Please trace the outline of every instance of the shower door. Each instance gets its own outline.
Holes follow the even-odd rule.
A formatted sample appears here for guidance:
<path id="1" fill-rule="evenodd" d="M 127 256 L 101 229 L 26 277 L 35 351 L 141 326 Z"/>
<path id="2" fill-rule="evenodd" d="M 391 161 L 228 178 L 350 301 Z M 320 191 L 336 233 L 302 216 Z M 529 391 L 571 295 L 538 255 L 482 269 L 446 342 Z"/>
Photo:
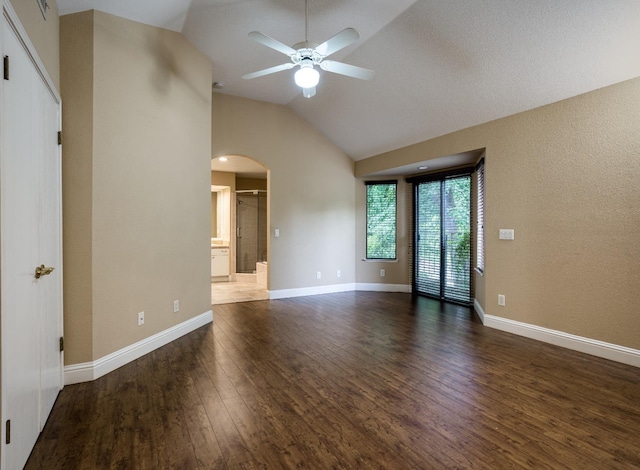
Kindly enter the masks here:
<path id="1" fill-rule="evenodd" d="M 256 270 L 256 263 L 267 260 L 266 253 L 267 230 L 266 217 L 266 193 L 255 191 L 253 192 L 238 192 L 236 195 L 236 237 L 236 273 L 254 273 Z"/>

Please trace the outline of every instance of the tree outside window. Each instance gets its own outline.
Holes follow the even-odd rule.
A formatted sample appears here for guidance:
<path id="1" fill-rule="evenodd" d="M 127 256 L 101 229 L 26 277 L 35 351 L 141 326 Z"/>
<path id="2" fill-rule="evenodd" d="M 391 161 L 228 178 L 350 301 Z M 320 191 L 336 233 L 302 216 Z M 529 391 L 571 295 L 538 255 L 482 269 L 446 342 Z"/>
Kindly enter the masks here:
<path id="1" fill-rule="evenodd" d="M 367 188 L 366 201 L 367 218 L 366 259 L 396 259 L 397 189 L 397 181 L 365 182 Z"/>

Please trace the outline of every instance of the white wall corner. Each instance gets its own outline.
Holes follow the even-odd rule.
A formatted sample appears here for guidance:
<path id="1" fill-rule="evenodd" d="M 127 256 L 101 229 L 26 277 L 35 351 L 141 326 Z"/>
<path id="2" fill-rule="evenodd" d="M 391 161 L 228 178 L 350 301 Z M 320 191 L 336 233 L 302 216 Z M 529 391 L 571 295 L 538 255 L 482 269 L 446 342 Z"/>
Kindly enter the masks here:
<path id="1" fill-rule="evenodd" d="M 563 332 L 491 315 L 482 312 L 483 324 L 488 327 L 544 342 L 610 360 L 633 366 L 640 367 L 640 350 L 630 348 Z"/>
<path id="2" fill-rule="evenodd" d="M 157 349 L 213 321 L 213 312 L 210 310 L 206 312 L 124 348 L 92 362 L 68 365 L 64 367 L 64 381 L 65 385 L 83 382 L 92 381 Z"/>

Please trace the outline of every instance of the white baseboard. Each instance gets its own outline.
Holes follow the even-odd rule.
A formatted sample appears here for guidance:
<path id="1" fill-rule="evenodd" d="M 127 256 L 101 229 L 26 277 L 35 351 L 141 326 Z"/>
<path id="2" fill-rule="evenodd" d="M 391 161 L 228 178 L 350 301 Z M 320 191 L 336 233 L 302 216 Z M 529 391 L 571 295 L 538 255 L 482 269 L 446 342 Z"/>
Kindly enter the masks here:
<path id="1" fill-rule="evenodd" d="M 92 362 L 68 365 L 64 367 L 64 381 L 66 385 L 94 380 L 154 350 L 159 348 L 192 331 L 213 321 L 213 314 L 211 310 L 204 313 L 117 351 Z"/>
<path id="2" fill-rule="evenodd" d="M 474 300 L 474 306 L 485 326 L 569 349 L 633 366 L 640 367 L 640 350 L 630 348 L 614 344 L 588 338 L 504 318 L 486 314 L 478 302 Z"/>
<path id="3" fill-rule="evenodd" d="M 411 285 L 399 284 L 370 283 L 356 283 L 356 287 L 355 290 L 360 291 L 386 292 L 390 292 L 411 293 L 412 291 Z"/>
<path id="4" fill-rule="evenodd" d="M 344 284 L 339 284 L 302 288 L 275 290 L 269 291 L 269 296 L 271 300 L 315 295 L 354 291 L 355 289 L 355 283 L 346 283 Z"/>
<path id="5" fill-rule="evenodd" d="M 345 284 L 338 284 L 314 287 L 277 290 L 269 291 L 270 299 L 272 300 L 296 297 L 343 292 L 358 291 L 393 292 L 411 293 L 411 286 L 402 284 L 366 283 L 347 283 Z"/>

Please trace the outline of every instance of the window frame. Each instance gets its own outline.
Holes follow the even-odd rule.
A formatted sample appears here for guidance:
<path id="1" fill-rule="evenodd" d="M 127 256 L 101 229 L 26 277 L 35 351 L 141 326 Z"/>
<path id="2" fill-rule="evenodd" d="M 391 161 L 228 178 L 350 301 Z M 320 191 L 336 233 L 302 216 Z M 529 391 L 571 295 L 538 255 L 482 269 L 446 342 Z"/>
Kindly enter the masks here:
<path id="1" fill-rule="evenodd" d="M 365 181 L 365 260 L 370 261 L 393 261 L 397 260 L 398 236 L 398 180 L 381 180 L 377 181 Z M 381 186 L 383 185 L 387 186 L 390 185 L 394 185 L 394 212 L 393 229 L 394 233 L 393 240 L 393 257 L 370 257 L 369 248 L 369 217 L 370 212 L 369 195 L 369 188 L 373 186 Z"/>

